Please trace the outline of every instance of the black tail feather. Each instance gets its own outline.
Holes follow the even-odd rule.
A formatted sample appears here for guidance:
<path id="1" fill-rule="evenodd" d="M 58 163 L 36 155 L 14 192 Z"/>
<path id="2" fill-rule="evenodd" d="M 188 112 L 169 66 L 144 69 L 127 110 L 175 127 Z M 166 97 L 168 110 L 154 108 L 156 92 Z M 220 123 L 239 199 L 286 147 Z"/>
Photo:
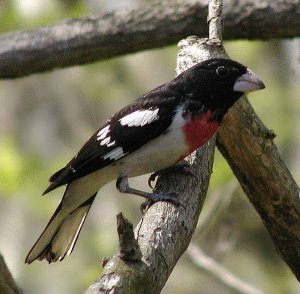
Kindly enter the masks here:
<path id="1" fill-rule="evenodd" d="M 49 179 L 50 184 L 46 190 L 44 191 L 42 195 L 44 195 L 61 186 L 68 183 L 65 182 L 60 180 L 61 176 L 63 175 L 66 170 L 66 167 L 63 168 L 53 174 Z"/>

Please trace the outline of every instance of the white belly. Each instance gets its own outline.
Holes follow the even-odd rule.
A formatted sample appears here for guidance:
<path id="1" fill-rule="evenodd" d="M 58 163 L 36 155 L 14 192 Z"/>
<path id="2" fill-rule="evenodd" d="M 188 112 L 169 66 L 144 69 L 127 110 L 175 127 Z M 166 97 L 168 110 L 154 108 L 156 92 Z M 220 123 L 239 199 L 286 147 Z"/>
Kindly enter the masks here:
<path id="1" fill-rule="evenodd" d="M 187 148 L 184 140 L 182 132 L 178 132 L 178 130 L 170 130 L 169 132 L 149 142 L 143 146 L 138 150 L 134 152 L 120 160 L 121 165 L 120 166 L 121 173 L 130 177 L 138 176 L 160 170 L 170 166 L 174 164 L 179 160 L 181 155 L 187 152 Z"/>

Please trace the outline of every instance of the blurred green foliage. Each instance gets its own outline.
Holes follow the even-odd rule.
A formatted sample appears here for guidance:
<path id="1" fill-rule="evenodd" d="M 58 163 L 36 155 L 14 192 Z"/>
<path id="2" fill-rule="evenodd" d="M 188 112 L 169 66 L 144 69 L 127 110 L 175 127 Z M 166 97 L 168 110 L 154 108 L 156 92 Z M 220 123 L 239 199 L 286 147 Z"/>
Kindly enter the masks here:
<path id="1" fill-rule="evenodd" d="M 24 171 L 23 166 L 23 162 L 19 151 L 12 140 L 11 140 L 7 139 L 0 142 L 0 164 L 1 168 L 0 173 L 0 186 L 2 191 L 4 195 L 9 195 L 21 188 L 22 179 L 22 175 Z"/>
<path id="2" fill-rule="evenodd" d="M 175 45 L 167 48 L 143 52 L 89 65 L 60 70 L 15 80 L 0 81 L 0 216 L 0 249 L 20 287 L 27 293 L 81 293 L 101 273 L 101 258 L 115 254 L 118 245 L 115 224 L 115 216 L 120 210 L 136 224 L 140 218 L 139 207 L 142 200 L 137 197 L 118 194 L 113 182 L 102 189 L 91 211 L 72 256 L 57 264 L 49 265 L 44 262 L 36 262 L 29 266 L 24 266 L 24 257 L 46 224 L 58 203 L 63 192 L 62 188 L 54 191 L 49 196 L 41 197 L 50 175 L 69 161 L 91 134 L 113 113 L 140 95 L 173 77 L 177 50 Z M 267 293 L 298 293 L 300 288 L 289 269 L 277 255 L 273 245 L 263 225 L 251 205 L 243 194 L 225 160 L 217 151 L 208 196 L 200 221 L 202 222 L 215 198 L 221 207 L 209 217 L 209 222 L 204 222 L 204 229 L 196 233 L 195 242 L 209 255 L 240 277 Z M 240 41 L 225 43 L 230 56 L 252 68 L 266 83 L 268 89 L 251 95 L 250 100 L 263 122 L 277 133 L 276 143 L 284 159 L 297 179 L 300 175 L 300 138 L 298 130 L 300 105 L 299 96 L 299 64 L 295 57 L 297 53 L 295 42 L 289 41 L 250 42 Z M 0 32 L 28 29 L 51 23 L 69 17 L 78 17 L 92 12 L 96 13 L 125 4 L 118 1 L 48 0 L 42 5 L 36 0 L 8 0 L 0 2 Z M 184 256 L 174 270 L 162 293 L 233 293 L 228 288 L 222 285 L 212 276 L 198 269 Z M 146 189 L 146 176 L 131 180 L 134 186 Z"/>

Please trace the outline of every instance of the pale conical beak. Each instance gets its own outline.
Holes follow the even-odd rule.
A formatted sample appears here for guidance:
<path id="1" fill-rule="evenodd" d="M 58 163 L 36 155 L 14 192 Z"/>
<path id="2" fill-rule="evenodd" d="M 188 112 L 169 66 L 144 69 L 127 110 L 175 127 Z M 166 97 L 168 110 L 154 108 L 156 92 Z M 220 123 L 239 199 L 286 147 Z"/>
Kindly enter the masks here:
<path id="1" fill-rule="evenodd" d="M 235 83 L 233 89 L 234 91 L 246 93 L 259 90 L 265 88 L 265 85 L 262 80 L 259 79 L 251 70 L 247 68 L 247 72 L 238 78 Z"/>

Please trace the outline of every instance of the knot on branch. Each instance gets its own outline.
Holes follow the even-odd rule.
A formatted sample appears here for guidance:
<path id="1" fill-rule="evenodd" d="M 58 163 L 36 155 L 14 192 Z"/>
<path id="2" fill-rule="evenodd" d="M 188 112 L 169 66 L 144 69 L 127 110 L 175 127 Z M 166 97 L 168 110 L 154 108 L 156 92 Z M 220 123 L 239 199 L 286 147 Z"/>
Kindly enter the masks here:
<path id="1" fill-rule="evenodd" d="M 266 133 L 266 139 L 273 140 L 275 139 L 277 135 L 274 130 L 270 129 L 268 129 Z"/>
<path id="2" fill-rule="evenodd" d="M 137 240 L 136 241 L 133 229 L 133 226 L 128 220 L 124 218 L 123 214 L 121 212 L 116 216 L 117 220 L 117 230 L 119 238 L 119 245 L 120 249 L 118 254 L 121 259 L 125 261 L 129 261 L 133 262 L 140 261 L 142 256 Z"/>

